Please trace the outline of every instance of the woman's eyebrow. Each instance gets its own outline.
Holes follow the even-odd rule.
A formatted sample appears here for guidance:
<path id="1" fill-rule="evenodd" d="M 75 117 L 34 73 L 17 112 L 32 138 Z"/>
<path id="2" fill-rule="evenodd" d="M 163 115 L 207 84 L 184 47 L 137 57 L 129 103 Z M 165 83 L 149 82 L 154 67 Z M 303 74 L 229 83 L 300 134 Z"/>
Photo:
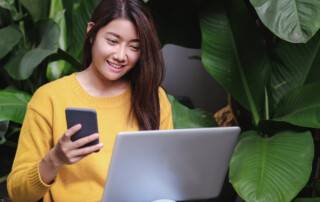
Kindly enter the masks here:
<path id="1" fill-rule="evenodd" d="M 114 36 L 114 37 L 122 39 L 122 38 L 119 34 L 112 32 L 108 31 L 110 32 L 106 32 L 106 34 L 108 34 Z M 130 42 L 139 42 L 141 41 L 137 38 L 135 39 L 130 40 Z"/>
<path id="2" fill-rule="evenodd" d="M 112 35 L 118 38 L 121 38 L 120 35 L 117 34 L 113 32 L 106 32 L 106 34 Z"/>

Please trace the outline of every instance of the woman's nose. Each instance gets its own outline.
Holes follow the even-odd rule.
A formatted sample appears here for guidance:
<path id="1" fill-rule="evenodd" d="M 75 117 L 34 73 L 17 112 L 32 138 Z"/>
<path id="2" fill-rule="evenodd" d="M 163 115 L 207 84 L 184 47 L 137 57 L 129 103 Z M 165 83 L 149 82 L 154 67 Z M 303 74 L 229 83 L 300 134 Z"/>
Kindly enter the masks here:
<path id="1" fill-rule="evenodd" d="M 119 46 L 116 51 L 115 55 L 114 55 L 116 60 L 118 60 L 120 62 L 124 62 L 126 58 L 126 48 L 123 46 Z"/>

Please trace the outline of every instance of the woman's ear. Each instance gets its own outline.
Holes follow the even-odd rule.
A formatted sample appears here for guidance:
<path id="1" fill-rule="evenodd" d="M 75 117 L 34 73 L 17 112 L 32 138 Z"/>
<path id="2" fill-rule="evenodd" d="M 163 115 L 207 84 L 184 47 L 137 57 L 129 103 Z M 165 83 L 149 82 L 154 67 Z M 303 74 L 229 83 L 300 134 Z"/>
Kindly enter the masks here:
<path id="1" fill-rule="evenodd" d="M 90 21 L 87 25 L 87 34 L 92 28 L 93 26 L 94 28 L 95 23 Z"/>

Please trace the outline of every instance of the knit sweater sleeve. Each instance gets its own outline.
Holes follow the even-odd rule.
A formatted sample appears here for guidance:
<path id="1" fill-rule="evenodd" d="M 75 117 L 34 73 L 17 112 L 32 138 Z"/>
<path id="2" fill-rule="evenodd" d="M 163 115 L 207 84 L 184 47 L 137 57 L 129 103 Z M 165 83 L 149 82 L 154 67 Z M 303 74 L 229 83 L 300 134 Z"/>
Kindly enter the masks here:
<path id="1" fill-rule="evenodd" d="M 166 93 L 163 88 L 159 88 L 159 92 L 160 108 L 160 129 L 164 130 L 169 129 L 173 129 L 173 123 L 172 110 L 171 105 L 169 101 Z"/>
<path id="2" fill-rule="evenodd" d="M 11 172 L 8 177 L 8 181 L 7 186 L 9 195 L 12 200 L 17 202 L 22 201 L 26 202 L 29 201 L 37 201 L 43 197 L 50 187 L 50 185 L 46 184 L 41 180 L 39 172 L 39 163 L 44 156 L 45 156 L 52 146 L 52 132 L 49 115 L 50 113 L 50 108 L 48 100 L 45 96 L 38 92 L 33 97 L 29 103 L 27 109 L 23 124 L 20 133 L 16 154 Z M 41 112 L 45 111 L 45 113 Z"/>

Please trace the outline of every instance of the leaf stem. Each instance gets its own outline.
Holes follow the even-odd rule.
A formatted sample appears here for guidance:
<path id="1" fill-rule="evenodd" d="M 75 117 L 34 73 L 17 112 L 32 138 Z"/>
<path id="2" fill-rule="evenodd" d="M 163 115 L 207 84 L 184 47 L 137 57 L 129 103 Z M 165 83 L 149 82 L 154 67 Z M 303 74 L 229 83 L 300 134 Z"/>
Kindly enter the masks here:
<path id="1" fill-rule="evenodd" d="M 269 104 L 268 92 L 266 86 L 265 89 L 265 119 L 268 120 L 270 119 Z"/>
<path id="2" fill-rule="evenodd" d="M 61 58 L 62 59 L 63 59 L 69 63 L 71 64 L 73 69 L 80 69 L 82 68 L 82 64 L 77 60 L 65 51 L 59 48 L 57 52 L 57 53 Z"/>

